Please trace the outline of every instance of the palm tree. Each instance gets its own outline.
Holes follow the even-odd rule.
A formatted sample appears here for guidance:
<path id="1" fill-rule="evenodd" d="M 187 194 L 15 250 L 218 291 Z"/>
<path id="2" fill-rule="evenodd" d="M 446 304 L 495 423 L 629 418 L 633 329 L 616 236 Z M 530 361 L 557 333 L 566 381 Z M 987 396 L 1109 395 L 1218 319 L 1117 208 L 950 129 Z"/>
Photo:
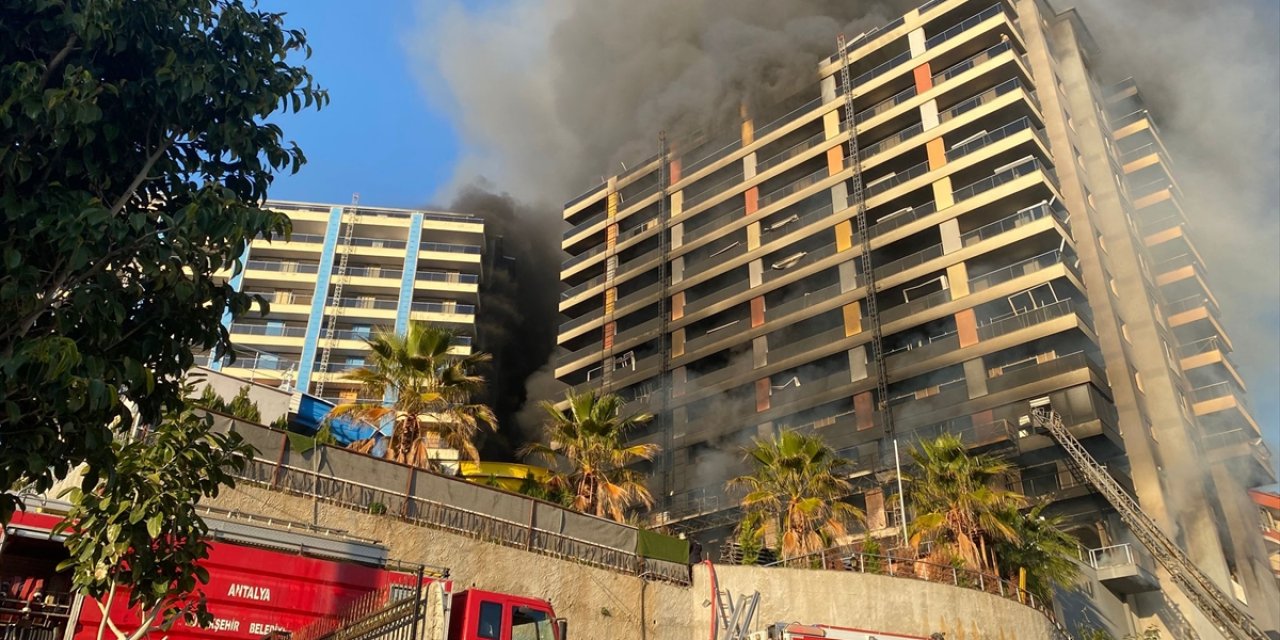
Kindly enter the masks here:
<path id="1" fill-rule="evenodd" d="M 990 456 L 969 454 L 958 436 L 951 434 L 943 434 L 936 439 L 923 441 L 909 453 L 919 468 L 917 476 L 909 478 L 911 488 L 909 493 L 916 516 L 910 526 L 912 546 L 918 546 L 922 539 L 932 540 L 961 561 L 966 567 L 976 570 L 989 569 L 999 571 L 990 542 L 1019 543 L 1018 531 L 1001 516 L 1022 506 L 1024 499 L 1021 495 L 998 486 L 1011 470 L 1011 464 Z"/>
<path id="2" fill-rule="evenodd" d="M 1078 542 L 1074 537 L 1064 531 L 1062 518 L 1058 516 L 1044 516 L 1042 512 L 1049 503 L 1041 502 L 1024 512 L 1013 508 L 1000 515 L 1017 534 L 1017 542 L 1000 541 L 995 543 L 995 553 L 1005 568 L 1008 578 L 1016 580 L 1019 570 L 1026 570 L 1027 589 L 1045 602 L 1051 601 L 1053 586 L 1068 586 L 1078 572 L 1077 564 L 1071 559 L 1077 554 Z"/>
<path id="3" fill-rule="evenodd" d="M 378 398 L 390 392 L 394 395 L 393 403 L 358 402 L 339 405 L 330 414 L 330 418 L 349 417 L 377 426 L 390 416 L 394 428 L 384 457 L 394 461 L 426 468 L 432 465 L 427 451 L 439 443 L 456 450 L 463 459 L 478 460 L 479 456 L 475 441 L 482 428 L 494 428 L 497 422 L 493 412 L 487 405 L 471 403 L 471 397 L 484 389 L 484 378 L 474 371 L 490 359 L 489 354 L 479 353 L 463 356 L 450 354 L 449 349 L 457 334 L 454 330 L 412 321 L 403 335 L 390 330 L 378 330 L 367 342 L 371 350 L 366 366 L 348 371 L 344 378 L 361 383 L 361 396 Z M 376 434 L 371 438 L 353 443 L 350 448 L 368 452 L 375 443 Z"/>
<path id="4" fill-rule="evenodd" d="M 645 485 L 643 475 L 628 465 L 653 459 L 661 450 L 657 444 L 625 444 L 628 432 L 650 421 L 653 417 L 647 414 L 621 415 L 625 402 L 615 394 L 598 394 L 593 389 L 577 394 L 569 393 L 566 397 L 569 412 L 562 412 L 552 403 L 543 401 L 542 405 L 549 418 L 544 424 L 546 443 L 531 443 L 521 450 L 522 455 L 535 455 L 551 463 L 558 462 L 565 471 L 555 481 L 568 490 L 574 509 L 621 522 L 625 521 L 627 510 L 635 506 L 652 507 L 653 499 Z"/>
<path id="5" fill-rule="evenodd" d="M 822 551 L 844 536 L 851 521 L 864 519 L 864 513 L 841 499 L 853 493 L 851 483 L 841 476 L 840 470 L 850 463 L 838 456 L 821 438 L 786 429 L 769 439 L 757 439 L 746 453 L 755 465 L 754 473 L 730 480 L 730 486 L 744 488 L 747 492 L 740 503 L 747 515 L 741 526 L 747 538 L 763 539 L 770 527 L 776 526 L 777 544 L 785 560 Z"/>

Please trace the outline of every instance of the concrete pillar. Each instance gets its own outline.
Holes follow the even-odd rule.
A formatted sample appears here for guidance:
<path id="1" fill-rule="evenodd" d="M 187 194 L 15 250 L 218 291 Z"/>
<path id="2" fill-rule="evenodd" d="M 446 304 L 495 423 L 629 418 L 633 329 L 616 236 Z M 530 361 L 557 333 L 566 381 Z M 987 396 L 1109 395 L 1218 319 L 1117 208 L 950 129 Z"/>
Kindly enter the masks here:
<path id="1" fill-rule="evenodd" d="M 950 266 L 947 269 L 948 282 L 950 287 L 952 300 L 957 299 L 968 295 L 969 293 L 967 270 L 965 263 L 961 262 Z"/>
<path id="2" fill-rule="evenodd" d="M 765 322 L 765 300 L 763 296 L 758 296 L 750 300 L 749 307 L 750 305 L 751 325 L 752 328 L 762 327 Z"/>
<path id="3" fill-rule="evenodd" d="M 684 291 L 679 291 L 672 295 L 671 300 L 671 321 L 675 321 L 683 318 L 684 313 L 685 293 Z"/>
<path id="4" fill-rule="evenodd" d="M 949 254 L 959 250 L 962 246 L 961 241 L 961 235 L 959 229 L 958 219 L 953 218 L 940 223 L 939 228 L 944 254 Z"/>
<path id="5" fill-rule="evenodd" d="M 913 58 L 923 55 L 926 51 L 926 44 L 927 37 L 922 26 L 908 33 L 908 41 L 910 53 Z"/>
<path id="6" fill-rule="evenodd" d="M 939 211 L 954 204 L 953 189 L 950 176 L 945 176 L 932 183 L 936 208 Z"/>
<path id="7" fill-rule="evenodd" d="M 685 352 L 686 332 L 686 328 L 679 328 L 671 332 L 671 358 L 677 358 L 683 356 Z"/>
<path id="8" fill-rule="evenodd" d="M 979 342 L 977 331 L 976 316 L 975 311 L 971 308 L 958 312 L 955 316 L 960 346 L 962 348 L 974 345 Z"/>
<path id="9" fill-rule="evenodd" d="M 761 244 L 761 225 L 759 221 L 748 224 L 747 230 L 747 249 L 750 251 L 759 248 Z"/>
<path id="10" fill-rule="evenodd" d="M 671 284 L 677 284 L 682 282 L 684 269 L 685 257 L 683 256 L 677 256 L 671 260 Z"/>
<path id="11" fill-rule="evenodd" d="M 976 398 L 988 394 L 987 382 L 988 378 L 983 359 L 980 357 L 966 361 L 963 364 L 967 389 L 969 398 Z"/>
<path id="12" fill-rule="evenodd" d="M 920 105 L 920 111 L 922 123 L 922 130 L 927 131 L 940 125 L 939 111 L 936 100 L 930 100 Z"/>
<path id="13" fill-rule="evenodd" d="M 757 157 L 755 153 L 751 153 L 744 156 L 743 160 L 744 180 L 749 180 L 757 175 Z"/>
<path id="14" fill-rule="evenodd" d="M 770 410 L 770 393 L 771 381 L 768 377 L 756 381 L 755 385 L 756 407 L 756 412 L 763 412 Z"/>
<path id="15" fill-rule="evenodd" d="M 834 75 L 822 77 L 820 84 L 820 92 L 823 102 L 829 102 L 837 98 L 836 79 Z"/>
<path id="16" fill-rule="evenodd" d="M 932 88 L 933 84 L 931 68 L 928 62 L 913 69 L 913 77 L 915 81 L 916 90 L 917 94 L 922 94 Z"/>
<path id="17" fill-rule="evenodd" d="M 841 307 L 846 338 L 856 335 L 862 331 L 862 327 L 861 323 L 862 315 L 861 309 L 859 303 L 855 301 Z"/>
<path id="18" fill-rule="evenodd" d="M 758 336 L 752 340 L 753 364 L 753 368 L 757 369 L 767 365 L 767 354 L 768 350 L 767 341 L 767 336 Z"/>
<path id="19" fill-rule="evenodd" d="M 846 220 L 838 223 L 834 228 L 835 241 L 837 252 L 842 252 L 851 250 L 853 246 L 853 236 L 852 221 Z"/>
<path id="20" fill-rule="evenodd" d="M 851 383 L 868 378 L 866 345 L 860 345 L 848 351 L 848 355 L 851 374 Z"/>
<path id="21" fill-rule="evenodd" d="M 935 170 L 942 167 L 946 164 L 945 144 L 943 138 L 939 137 L 931 140 L 926 143 L 926 152 L 930 170 Z"/>
<path id="22" fill-rule="evenodd" d="M 854 262 L 852 260 L 841 263 L 838 267 L 839 280 L 841 293 L 845 293 L 854 289 L 858 286 L 856 272 L 856 267 Z"/>
<path id="23" fill-rule="evenodd" d="M 748 263 L 749 271 L 749 287 L 753 288 L 761 285 L 763 281 L 763 264 L 762 259 L 758 258 Z"/>
<path id="24" fill-rule="evenodd" d="M 854 396 L 855 424 L 858 431 L 868 430 L 875 427 L 875 402 L 873 398 L 873 391 L 868 390 Z"/>

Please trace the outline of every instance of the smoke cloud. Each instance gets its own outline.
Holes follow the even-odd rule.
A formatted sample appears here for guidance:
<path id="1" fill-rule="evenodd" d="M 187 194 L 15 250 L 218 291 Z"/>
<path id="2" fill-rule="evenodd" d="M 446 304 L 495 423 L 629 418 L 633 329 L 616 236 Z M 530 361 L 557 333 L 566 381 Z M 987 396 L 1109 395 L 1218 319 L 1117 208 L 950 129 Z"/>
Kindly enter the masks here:
<path id="1" fill-rule="evenodd" d="M 410 46 L 428 96 L 453 116 L 465 151 L 448 192 L 455 208 L 488 216 L 491 235 L 500 235 L 515 267 L 489 286 L 481 314 L 481 333 L 495 360 L 493 389 L 500 419 L 530 436 L 542 415 L 529 400 L 546 399 L 560 393 L 548 363 L 559 318 L 551 292 L 558 290 L 563 203 L 631 163 L 656 154 L 660 130 L 676 141 L 698 138 L 728 141 L 736 132 L 742 105 L 762 119 L 782 113 L 802 89 L 804 102 L 816 95 L 816 61 L 833 52 L 838 32 L 854 35 L 887 22 L 911 6 L 911 1 L 767 0 L 501 0 L 478 8 L 457 2 L 424 6 L 424 24 Z M 508 426 L 502 435 L 508 440 L 521 436 Z"/>
<path id="2" fill-rule="evenodd" d="M 1251 399 L 1273 454 L 1280 456 L 1280 354 L 1280 220 L 1280 127 L 1280 42 L 1275 33 L 1280 20 L 1280 5 L 1268 0 L 1230 0 L 1208 3 L 1191 0 L 1078 0 L 1082 17 L 1099 43 L 1104 68 L 1121 77 L 1131 75 L 1135 78 L 1173 156 L 1175 176 L 1185 189 L 1187 213 L 1235 347 L 1234 358 L 1251 386 Z"/>
<path id="3" fill-rule="evenodd" d="M 814 85 L 814 62 L 833 51 L 836 33 L 856 34 L 889 21 L 919 2 L 822 0 L 493 0 L 477 7 L 435 0 L 423 4 L 423 21 L 410 45 L 428 97 L 452 115 L 465 149 L 448 193 L 458 194 L 481 179 L 500 186 L 509 212 L 507 239 L 519 235 L 548 244 L 519 257 L 519 276 L 554 289 L 560 257 L 561 204 L 629 163 L 654 155 L 662 129 L 677 141 L 699 132 L 727 140 L 742 104 L 763 118 L 795 92 Z M 1134 74 L 1162 129 L 1189 201 L 1187 208 L 1238 350 L 1235 357 L 1253 386 L 1255 408 L 1275 451 L 1280 403 L 1274 392 L 1280 385 L 1280 255 L 1280 219 L 1275 214 L 1280 197 L 1280 93 L 1280 46 L 1274 32 L 1280 10 L 1269 0 L 1225 0 L 1208 4 L 1193 0 L 1078 0 L 1079 9 L 1103 50 L 1103 63 L 1121 77 Z M 545 393 L 554 388 L 542 349 L 532 338 L 554 335 L 557 313 L 536 303 L 522 311 L 528 360 L 514 378 L 542 370 L 537 386 Z M 528 301 L 554 299 L 540 290 Z M 463 198 L 460 208 L 476 204 Z"/>

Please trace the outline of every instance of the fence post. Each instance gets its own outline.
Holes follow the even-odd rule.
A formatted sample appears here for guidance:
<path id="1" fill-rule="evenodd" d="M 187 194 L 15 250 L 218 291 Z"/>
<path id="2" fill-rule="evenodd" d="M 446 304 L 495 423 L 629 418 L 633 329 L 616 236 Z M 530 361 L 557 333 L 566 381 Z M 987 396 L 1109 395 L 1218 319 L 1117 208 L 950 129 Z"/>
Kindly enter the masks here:
<path id="1" fill-rule="evenodd" d="M 535 511 L 537 503 L 535 500 L 529 500 L 529 516 L 526 541 L 525 549 L 530 550 L 532 546 L 532 540 L 534 532 L 535 520 Z"/>
<path id="2" fill-rule="evenodd" d="M 952 567 L 953 579 L 953 586 L 958 586 L 958 572 L 955 566 Z"/>
<path id="3" fill-rule="evenodd" d="M 1000 591 L 1000 595 L 1003 597 L 1005 596 L 1004 583 L 1003 579 L 998 581 Z"/>
<path id="4" fill-rule="evenodd" d="M 980 590 L 985 590 L 984 574 L 980 572 L 978 572 Z"/>
<path id="5" fill-rule="evenodd" d="M 861 553 L 859 553 L 858 555 L 859 573 L 865 573 L 865 556 Z"/>

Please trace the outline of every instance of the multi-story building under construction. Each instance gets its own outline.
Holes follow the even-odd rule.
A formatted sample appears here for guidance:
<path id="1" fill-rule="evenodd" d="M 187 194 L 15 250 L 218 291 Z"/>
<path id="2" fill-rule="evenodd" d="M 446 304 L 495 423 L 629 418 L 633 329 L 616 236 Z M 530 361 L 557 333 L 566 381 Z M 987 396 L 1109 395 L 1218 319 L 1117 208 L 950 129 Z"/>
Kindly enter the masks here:
<path id="1" fill-rule="evenodd" d="M 1245 487 L 1269 481 L 1270 465 L 1196 248 L 1168 154 L 1133 82 L 1100 78 L 1096 46 L 1075 11 L 1056 12 L 1042 0 L 931 0 L 818 63 L 809 100 L 780 118 L 760 123 L 746 116 L 733 140 L 655 140 L 656 155 L 566 204 L 559 345 L 554 374 L 573 388 L 613 390 L 658 417 L 638 438 L 664 447 L 651 469 L 658 523 L 717 542 L 738 517 L 724 480 L 746 471 L 740 447 L 785 426 L 817 433 L 856 465 L 870 530 L 891 532 L 902 519 L 883 470 L 893 468 L 893 447 L 943 432 L 957 432 L 970 447 L 1013 457 L 1019 468 L 1015 488 L 1033 498 L 1050 500 L 1087 548 L 1086 561 L 1106 564 L 1108 586 L 1143 618 L 1158 609 L 1160 571 L 1149 568 L 1107 502 L 1074 475 L 1053 440 L 1017 427 L 1033 399 L 1047 396 L 1077 437 L 1226 593 L 1233 593 L 1272 628 L 1276 593 Z"/>
<path id="2" fill-rule="evenodd" d="M 293 231 L 288 240 L 253 240 L 242 257 L 243 271 L 227 275 L 236 290 L 258 294 L 269 302 L 269 312 L 264 318 L 255 310 L 227 326 L 238 353 L 234 362 L 213 361 L 212 366 L 232 375 L 270 385 L 285 385 L 337 401 L 357 398 L 358 388 L 342 376 L 346 370 L 363 365 L 368 349 L 365 341 L 378 327 L 403 331 L 412 319 L 457 329 L 461 335 L 451 352 L 470 354 L 478 300 L 485 226 L 480 217 L 458 213 L 273 201 L 267 207 L 289 214 Z"/>

